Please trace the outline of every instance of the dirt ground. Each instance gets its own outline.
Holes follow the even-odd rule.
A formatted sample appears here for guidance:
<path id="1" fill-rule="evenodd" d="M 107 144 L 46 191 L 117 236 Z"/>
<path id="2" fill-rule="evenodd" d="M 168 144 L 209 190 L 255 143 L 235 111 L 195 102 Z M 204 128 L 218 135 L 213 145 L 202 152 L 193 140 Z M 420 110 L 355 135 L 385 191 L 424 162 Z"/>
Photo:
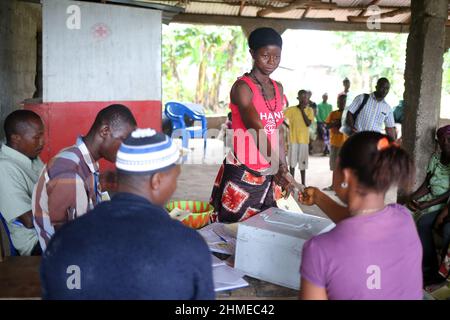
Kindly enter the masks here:
<path id="1" fill-rule="evenodd" d="M 222 140 L 208 139 L 205 157 L 203 159 L 203 140 L 191 139 L 189 145 L 191 152 L 188 156 L 185 164 L 183 164 L 180 176 L 178 180 L 178 186 L 176 191 L 172 198 L 174 200 L 192 200 L 209 201 L 213 184 L 225 154 Z M 309 167 L 306 173 L 306 185 L 315 186 L 321 189 L 330 185 L 332 177 L 329 168 L 329 157 L 318 156 L 311 156 L 309 160 Z M 317 207 L 308 207 L 302 206 L 303 211 L 320 216 L 325 216 Z M 300 172 L 296 170 L 295 180 L 300 181 Z M 329 196 L 334 196 L 334 192 L 328 192 Z"/>

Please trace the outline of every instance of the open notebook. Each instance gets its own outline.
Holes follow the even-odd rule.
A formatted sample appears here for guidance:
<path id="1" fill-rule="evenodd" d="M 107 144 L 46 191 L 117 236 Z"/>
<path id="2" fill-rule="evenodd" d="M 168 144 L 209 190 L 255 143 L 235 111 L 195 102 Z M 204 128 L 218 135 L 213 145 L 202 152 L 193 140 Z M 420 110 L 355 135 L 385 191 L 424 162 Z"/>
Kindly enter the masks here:
<path id="1" fill-rule="evenodd" d="M 223 261 L 214 256 L 213 257 L 213 272 L 214 288 L 216 292 L 228 290 L 236 289 L 248 286 L 248 282 L 243 279 L 244 273 L 233 268 L 229 266 Z"/>

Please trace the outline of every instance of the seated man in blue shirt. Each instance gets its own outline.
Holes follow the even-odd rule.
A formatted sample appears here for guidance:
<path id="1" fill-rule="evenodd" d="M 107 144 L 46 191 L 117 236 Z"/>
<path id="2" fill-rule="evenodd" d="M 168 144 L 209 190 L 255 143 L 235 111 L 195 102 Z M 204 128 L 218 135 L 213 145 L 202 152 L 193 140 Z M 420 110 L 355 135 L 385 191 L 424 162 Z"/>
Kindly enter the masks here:
<path id="1" fill-rule="evenodd" d="M 177 164 L 180 157 L 180 151 L 170 138 L 151 129 L 137 129 L 121 145 L 117 155 L 116 163 L 118 174 L 118 193 L 109 201 L 103 202 L 85 215 L 68 223 L 59 229 L 52 238 L 44 254 L 41 269 L 41 280 L 44 299 L 211 299 L 215 298 L 212 276 L 211 255 L 207 246 L 202 237 L 194 230 L 171 218 L 163 207 L 175 191 L 180 168 Z"/>

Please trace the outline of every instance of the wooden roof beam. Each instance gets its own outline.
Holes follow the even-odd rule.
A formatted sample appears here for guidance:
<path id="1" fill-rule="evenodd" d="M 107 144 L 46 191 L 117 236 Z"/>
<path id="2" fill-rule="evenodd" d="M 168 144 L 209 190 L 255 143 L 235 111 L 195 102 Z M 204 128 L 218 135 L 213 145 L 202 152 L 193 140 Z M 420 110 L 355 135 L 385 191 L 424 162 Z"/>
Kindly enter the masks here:
<path id="1" fill-rule="evenodd" d="M 358 15 L 359 16 L 364 16 L 366 14 L 367 10 L 370 6 L 374 6 L 378 4 L 381 0 L 374 0 L 372 1 L 368 4 L 366 9 L 362 10 Z"/>
<path id="2" fill-rule="evenodd" d="M 340 6 L 335 3 L 330 3 L 313 0 L 293 0 L 296 1 L 301 1 L 305 4 L 298 4 L 298 9 L 305 9 L 310 6 L 312 10 L 331 10 L 335 9 L 340 10 L 366 10 L 368 5 L 350 6 Z M 282 2 L 288 5 L 283 7 L 264 6 L 260 4 L 246 0 L 246 6 L 249 7 L 261 8 L 262 10 L 267 9 L 276 10 L 280 10 L 289 6 L 293 4 L 292 0 L 278 0 L 278 2 Z M 179 2 L 185 5 L 192 3 L 205 4 L 217 4 L 221 2 L 212 1 L 180 0 L 165 0 L 168 2 Z M 241 6 L 241 0 L 224 0 L 222 4 L 226 4 L 230 6 Z M 403 6 L 390 6 L 382 5 L 378 8 L 385 10 L 395 10 L 401 8 L 410 8 Z M 379 2 L 381 0 L 374 0 Z M 150 3 L 153 1 L 147 1 Z"/>
<path id="3" fill-rule="evenodd" d="M 383 32 L 407 33 L 409 29 L 409 25 L 404 23 L 399 24 L 381 23 L 381 29 L 369 30 L 366 23 L 358 23 L 339 21 L 334 21 L 334 19 L 285 19 L 231 16 L 217 15 L 210 15 L 194 14 L 180 13 L 173 18 L 172 23 L 183 23 L 209 25 L 230 25 L 241 26 L 245 25 L 262 26 L 266 25 L 275 26 L 282 26 L 287 29 L 323 30 L 324 31 L 354 31 Z M 448 31 L 450 35 L 450 27 Z"/>
<path id="4" fill-rule="evenodd" d="M 246 3 L 246 0 L 241 0 L 239 11 L 238 15 L 241 16 Z"/>
<path id="5" fill-rule="evenodd" d="M 307 15 L 309 12 L 311 8 L 312 7 L 307 7 L 304 11 L 301 17 L 301 19 L 303 19 L 307 17 Z"/>
<path id="6" fill-rule="evenodd" d="M 338 8 L 337 4 L 333 3 L 324 3 L 320 1 L 308 0 L 295 0 L 287 5 L 282 7 L 278 7 L 270 6 L 258 11 L 256 16 L 263 17 L 272 13 L 283 13 L 298 9 L 303 9 L 303 8 L 307 9 L 310 7 L 315 8 L 320 8 L 333 9 Z"/>
<path id="7" fill-rule="evenodd" d="M 410 8 L 400 8 L 387 12 L 382 13 L 378 15 L 378 18 L 381 19 L 387 18 L 394 17 L 401 14 L 408 13 L 410 12 Z M 347 20 L 351 22 L 367 22 L 369 18 L 376 16 L 377 15 L 361 16 L 357 15 L 359 16 L 349 16 L 348 15 Z"/>

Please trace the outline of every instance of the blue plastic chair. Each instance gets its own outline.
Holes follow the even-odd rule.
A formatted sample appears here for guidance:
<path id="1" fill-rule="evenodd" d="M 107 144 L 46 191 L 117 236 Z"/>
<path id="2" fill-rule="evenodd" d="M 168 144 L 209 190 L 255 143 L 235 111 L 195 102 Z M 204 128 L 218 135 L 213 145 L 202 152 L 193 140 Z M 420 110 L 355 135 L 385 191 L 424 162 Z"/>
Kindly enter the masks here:
<path id="1" fill-rule="evenodd" d="M 172 124 L 172 135 L 181 131 L 182 141 L 182 145 L 184 148 L 188 148 L 188 138 L 204 138 L 204 150 L 206 150 L 206 141 L 207 121 L 204 112 L 200 109 L 198 105 L 190 104 L 184 104 L 177 102 L 167 102 L 165 105 L 165 115 L 171 120 Z M 185 121 L 185 116 L 195 121 L 201 121 L 201 126 L 193 126 L 187 127 Z"/>
<path id="2" fill-rule="evenodd" d="M 6 232 L 9 243 L 10 251 L 10 255 L 13 256 L 18 256 L 18 252 L 17 251 L 13 245 L 9 230 L 6 220 L 4 218 L 0 212 L 0 220 Z"/>

